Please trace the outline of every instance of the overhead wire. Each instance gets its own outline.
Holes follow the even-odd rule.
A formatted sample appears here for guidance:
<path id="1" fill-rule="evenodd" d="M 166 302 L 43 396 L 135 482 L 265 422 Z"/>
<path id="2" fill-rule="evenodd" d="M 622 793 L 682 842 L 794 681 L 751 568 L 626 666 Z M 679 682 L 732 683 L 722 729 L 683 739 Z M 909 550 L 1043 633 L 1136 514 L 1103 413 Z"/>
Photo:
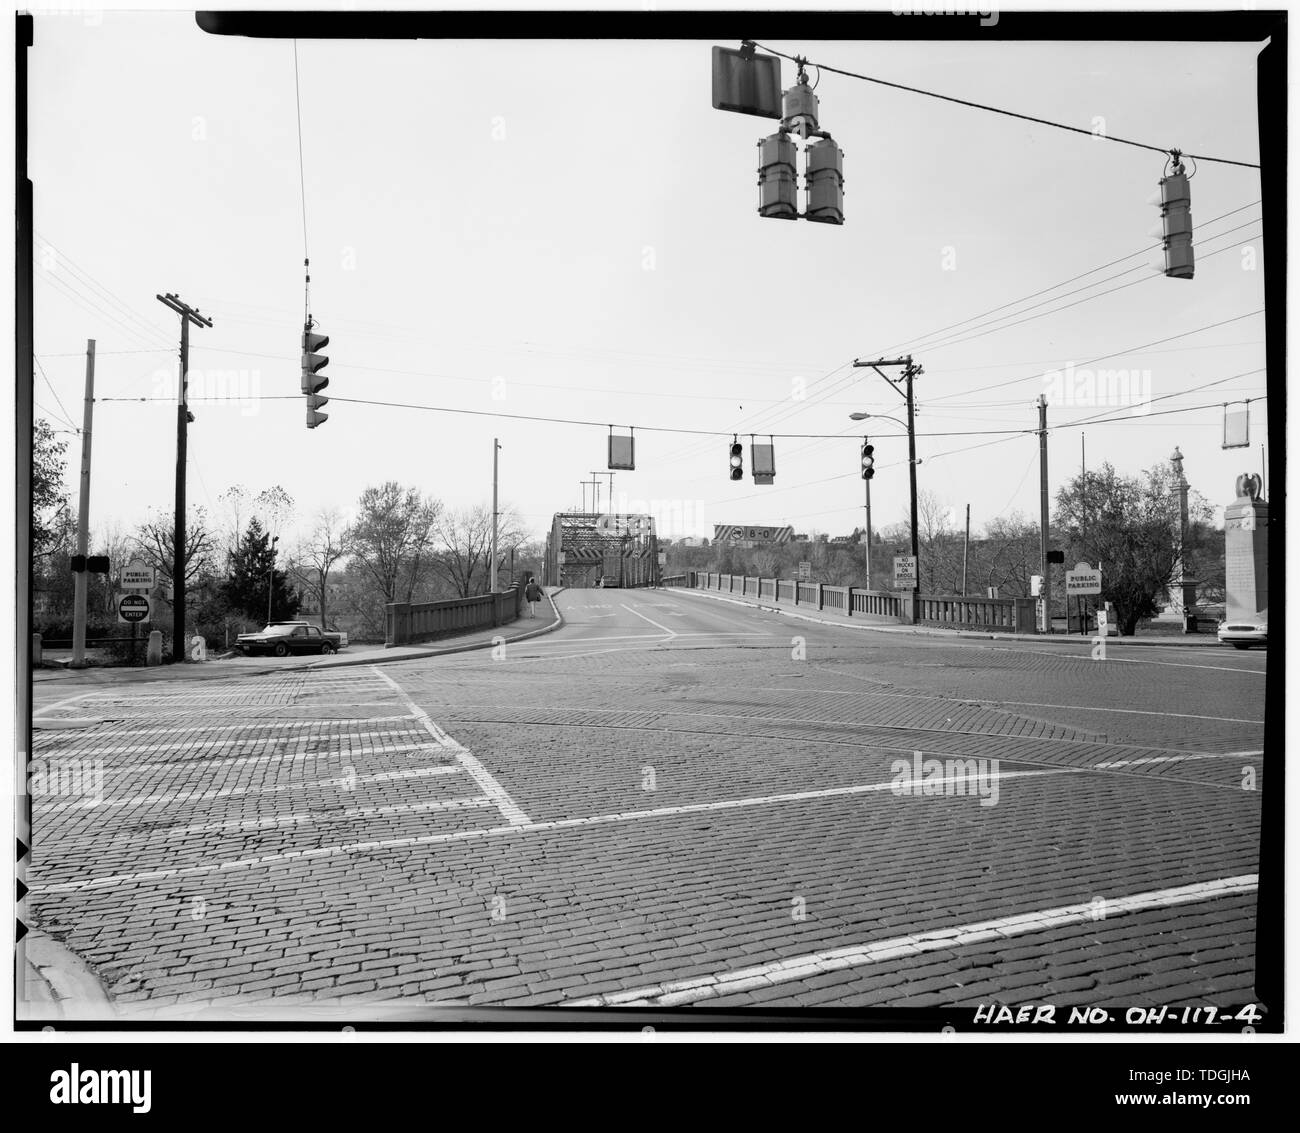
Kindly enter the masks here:
<path id="1" fill-rule="evenodd" d="M 1107 134 L 1099 134 L 1091 130 L 943 94 L 886 80 L 786 54 L 751 40 L 755 47 L 804 66 L 814 66 L 820 70 L 996 114 L 1083 135 L 1095 140 L 1100 139 L 1167 155 L 1178 153 L 1197 161 L 1204 161 L 1256 169 L 1261 166 L 1257 163 L 1186 153 L 1169 148 Z"/>

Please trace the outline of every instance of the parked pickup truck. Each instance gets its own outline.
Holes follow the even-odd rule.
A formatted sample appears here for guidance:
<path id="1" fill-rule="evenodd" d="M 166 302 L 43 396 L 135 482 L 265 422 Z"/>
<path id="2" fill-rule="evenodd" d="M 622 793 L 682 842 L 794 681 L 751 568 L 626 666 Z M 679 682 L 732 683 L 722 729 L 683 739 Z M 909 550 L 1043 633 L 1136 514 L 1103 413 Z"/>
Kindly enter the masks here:
<path id="1" fill-rule="evenodd" d="M 331 654 L 348 645 L 347 634 L 336 631 L 323 631 L 317 626 L 301 621 L 270 622 L 263 630 L 257 633 L 238 635 L 237 646 L 242 655 L 248 656 L 259 653 L 270 653 L 276 656 L 285 656 L 296 653 Z"/>

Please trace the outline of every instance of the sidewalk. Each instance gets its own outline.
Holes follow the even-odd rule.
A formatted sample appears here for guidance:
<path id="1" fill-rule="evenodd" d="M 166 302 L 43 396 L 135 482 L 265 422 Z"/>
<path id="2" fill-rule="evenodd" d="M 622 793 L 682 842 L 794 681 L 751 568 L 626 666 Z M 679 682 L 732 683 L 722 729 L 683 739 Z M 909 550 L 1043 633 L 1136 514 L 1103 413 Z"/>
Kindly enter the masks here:
<path id="1" fill-rule="evenodd" d="M 1018 634 L 1006 631 L 950 629 L 925 625 L 909 625 L 877 620 L 865 615 L 851 617 L 829 610 L 814 610 L 803 604 L 797 607 L 791 603 L 740 597 L 735 595 L 686 587 L 672 587 L 673 592 L 779 613 L 800 620 L 835 626 L 893 634 L 919 635 L 1031 642 L 1042 644 L 1092 643 L 1093 635 L 1065 634 Z M 1107 642 L 1128 646 L 1201 647 L 1220 646 L 1215 633 L 1140 637 L 1108 637 Z"/>
<path id="2" fill-rule="evenodd" d="M 33 690 L 75 692 L 78 688 L 121 683 L 209 679 L 265 675 L 289 671 L 315 670 L 387 663 L 447 655 L 492 647 L 497 643 L 513 644 L 552 632 L 565 624 L 553 598 L 561 588 L 548 588 L 547 595 L 553 619 L 546 623 L 543 611 L 535 621 L 525 616 L 503 626 L 480 628 L 437 641 L 390 648 L 376 647 L 349 649 L 329 657 L 293 657 L 278 661 L 272 658 L 246 658 L 242 657 L 148 667 L 90 667 L 83 669 L 37 669 L 32 674 Z"/>

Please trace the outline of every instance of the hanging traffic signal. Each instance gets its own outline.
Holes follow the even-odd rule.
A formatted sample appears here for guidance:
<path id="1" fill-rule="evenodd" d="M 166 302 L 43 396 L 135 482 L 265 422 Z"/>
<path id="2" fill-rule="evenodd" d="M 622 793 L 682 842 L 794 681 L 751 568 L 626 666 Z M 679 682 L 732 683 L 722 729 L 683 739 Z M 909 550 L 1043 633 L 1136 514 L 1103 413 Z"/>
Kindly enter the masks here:
<path id="1" fill-rule="evenodd" d="M 737 441 L 733 441 L 730 447 L 730 480 L 737 481 L 743 479 L 743 446 Z"/>
<path id="2" fill-rule="evenodd" d="M 329 362 L 329 358 L 316 352 L 327 346 L 330 340 L 326 335 L 312 334 L 310 322 L 304 327 L 303 342 L 301 388 L 307 403 L 306 422 L 308 429 L 313 429 L 328 419 L 328 414 L 318 412 L 319 408 L 328 403 L 329 399 L 319 395 L 319 391 L 327 387 L 329 379 L 319 373 Z"/>
<path id="3" fill-rule="evenodd" d="M 868 481 L 874 477 L 874 446 L 865 440 L 861 448 L 861 478 Z"/>
<path id="4" fill-rule="evenodd" d="M 758 211 L 761 216 L 785 219 L 798 219 L 796 194 L 797 190 L 796 145 L 786 134 L 779 132 L 759 141 L 760 165 L 758 171 L 760 193 Z"/>
<path id="5" fill-rule="evenodd" d="M 807 193 L 805 218 L 811 221 L 835 224 L 844 224 L 843 197 L 843 151 L 828 135 L 824 135 L 805 149 L 806 163 L 805 182 Z"/>
<path id="6" fill-rule="evenodd" d="M 1190 212 L 1190 180 L 1175 150 L 1172 172 L 1160 180 L 1159 194 L 1150 199 L 1161 208 L 1161 225 L 1151 233 L 1163 238 L 1164 274 L 1172 278 L 1194 278 L 1194 253 L 1192 247 L 1192 218 Z"/>

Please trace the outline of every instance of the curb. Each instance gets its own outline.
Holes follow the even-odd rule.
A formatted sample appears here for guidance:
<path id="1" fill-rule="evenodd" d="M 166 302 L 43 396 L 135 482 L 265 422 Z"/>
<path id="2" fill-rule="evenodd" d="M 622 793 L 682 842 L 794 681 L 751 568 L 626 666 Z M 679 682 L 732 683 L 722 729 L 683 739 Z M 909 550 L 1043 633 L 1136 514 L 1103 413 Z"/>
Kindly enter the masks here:
<path id="1" fill-rule="evenodd" d="M 490 640 L 439 649 L 426 650 L 397 656 L 382 653 L 375 657 L 357 658 L 314 662 L 306 665 L 281 667 L 274 669 L 253 670 L 257 675 L 284 671 L 288 668 L 310 671 L 321 671 L 327 669 L 383 663 L 393 663 L 442 656 L 483 649 L 492 648 L 497 644 L 513 644 L 552 632 L 564 626 L 564 618 L 555 604 L 553 594 L 547 596 L 556 619 L 549 625 L 508 637 L 503 637 L 501 642 Z"/>
<path id="2" fill-rule="evenodd" d="M 713 599 L 753 609 L 757 609 L 828 626 L 856 630 L 870 630 L 891 634 L 904 634 L 949 637 L 961 639 L 1001 640 L 1045 644 L 1091 643 L 1094 635 L 1054 634 L 1033 635 L 971 630 L 955 630 L 924 626 L 891 625 L 868 622 L 855 623 L 829 620 L 795 611 L 791 609 L 727 596 L 693 588 L 673 587 L 675 592 Z M 1150 647 L 1212 648 L 1220 643 L 1205 636 L 1201 639 L 1204 643 L 1193 643 L 1183 640 L 1155 640 L 1147 638 L 1121 637 L 1105 638 L 1117 644 Z"/>
<path id="3" fill-rule="evenodd" d="M 111 1000 L 99 979 L 80 957 L 39 929 L 30 927 L 20 944 L 23 954 L 23 968 L 26 979 L 20 1003 L 26 1018 L 49 1019 L 84 1019 L 113 1018 L 116 1014 Z"/>

